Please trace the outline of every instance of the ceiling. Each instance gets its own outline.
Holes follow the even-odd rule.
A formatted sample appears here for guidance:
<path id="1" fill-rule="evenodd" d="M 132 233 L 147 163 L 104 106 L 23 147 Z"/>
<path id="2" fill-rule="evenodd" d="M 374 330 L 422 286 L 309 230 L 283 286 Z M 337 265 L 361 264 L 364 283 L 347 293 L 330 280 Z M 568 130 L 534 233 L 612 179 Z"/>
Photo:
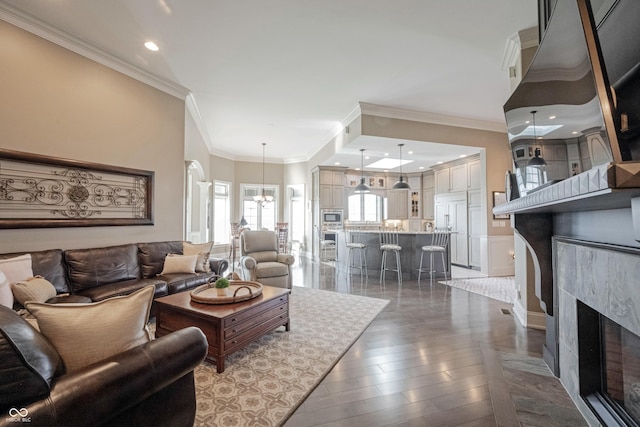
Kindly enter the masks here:
<path id="1" fill-rule="evenodd" d="M 60 0 L 50 1 L 0 0 L 0 9 L 73 40 L 186 90 L 211 153 L 236 160 L 261 161 L 262 143 L 266 142 L 266 161 L 287 163 L 310 160 L 346 123 L 361 102 L 436 115 L 442 120 L 467 120 L 484 128 L 505 130 L 502 107 L 510 92 L 508 73 L 503 65 L 507 40 L 521 30 L 537 25 L 537 2 L 533 0 L 447 0 L 272 0 L 268 2 L 252 0 Z M 470 149 L 405 141 L 404 152 L 413 151 L 414 161 L 404 171 L 471 153 Z M 397 141 L 369 137 L 361 143 L 371 155 L 398 154 Z M 360 151 L 346 149 L 322 163 L 360 167 Z M 160 51 L 152 52 L 142 46 L 148 40 L 156 42 Z"/>

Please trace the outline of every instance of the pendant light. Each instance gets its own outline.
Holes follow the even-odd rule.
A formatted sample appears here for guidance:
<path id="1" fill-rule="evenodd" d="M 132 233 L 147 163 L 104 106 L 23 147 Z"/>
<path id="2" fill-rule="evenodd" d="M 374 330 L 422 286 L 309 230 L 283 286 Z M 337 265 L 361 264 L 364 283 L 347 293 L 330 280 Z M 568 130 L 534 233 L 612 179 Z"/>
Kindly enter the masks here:
<path id="1" fill-rule="evenodd" d="M 355 187 L 354 192 L 357 193 L 368 193 L 370 192 L 370 188 L 365 184 L 364 169 L 364 153 L 365 149 L 360 149 L 361 155 L 361 178 L 360 183 L 359 185 Z"/>
<path id="2" fill-rule="evenodd" d="M 534 157 L 528 161 L 527 166 L 536 167 L 540 168 L 545 167 L 546 169 L 547 164 L 545 160 L 540 156 L 541 152 L 540 147 L 536 147 L 534 153 Z M 532 116 L 533 128 L 534 143 L 536 143 L 537 139 L 536 133 L 535 114 L 538 112 L 534 110 L 535 111 L 531 111 Z"/>
<path id="3" fill-rule="evenodd" d="M 255 202 L 259 203 L 262 207 L 266 207 L 269 203 L 273 201 L 273 196 L 265 195 L 264 182 L 265 184 L 265 149 L 266 143 L 262 143 L 263 148 L 262 165 L 262 191 L 260 196 L 254 196 L 253 198 Z"/>
<path id="4" fill-rule="evenodd" d="M 404 180 L 402 168 L 402 148 L 404 144 L 398 144 L 400 151 L 400 177 L 398 181 L 393 185 L 392 189 L 410 189 L 410 187 L 408 183 L 404 182 Z"/>

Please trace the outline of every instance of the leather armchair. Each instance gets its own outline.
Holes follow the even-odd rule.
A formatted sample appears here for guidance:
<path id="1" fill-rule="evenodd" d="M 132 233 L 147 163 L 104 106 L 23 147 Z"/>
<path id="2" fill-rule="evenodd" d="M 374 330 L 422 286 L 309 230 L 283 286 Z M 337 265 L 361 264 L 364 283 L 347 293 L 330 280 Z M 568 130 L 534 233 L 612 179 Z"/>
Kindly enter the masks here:
<path id="1" fill-rule="evenodd" d="M 242 276 L 244 280 L 256 281 L 265 285 L 286 288 L 292 288 L 291 271 L 291 265 L 296 261 L 293 255 L 278 253 L 278 237 L 276 233 L 272 231 L 255 231 L 245 230 L 240 236 L 240 249 L 241 253 L 240 264 Z"/>

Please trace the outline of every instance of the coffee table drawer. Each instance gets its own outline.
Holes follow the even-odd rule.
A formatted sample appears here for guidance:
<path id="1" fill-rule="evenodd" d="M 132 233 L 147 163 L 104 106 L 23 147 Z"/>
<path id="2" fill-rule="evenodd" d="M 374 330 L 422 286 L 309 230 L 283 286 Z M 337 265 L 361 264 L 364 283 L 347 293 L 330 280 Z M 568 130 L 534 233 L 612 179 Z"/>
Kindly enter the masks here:
<path id="1" fill-rule="evenodd" d="M 258 313 L 253 316 L 248 318 L 241 322 L 237 322 L 230 327 L 224 330 L 225 339 L 228 339 L 242 333 L 247 330 L 264 323 L 270 319 L 280 316 L 284 318 L 288 317 L 288 304 L 284 303 L 270 309 Z"/>
<path id="2" fill-rule="evenodd" d="M 247 310 L 228 317 L 224 319 L 224 329 L 231 328 L 241 323 L 245 320 L 256 315 L 258 313 L 264 311 L 269 310 L 280 305 L 284 305 L 288 304 L 288 299 L 289 295 L 285 294 L 271 301 L 265 303 L 253 309 Z"/>
<path id="3" fill-rule="evenodd" d="M 265 321 L 252 329 L 249 329 L 242 333 L 238 334 L 231 338 L 225 340 L 225 352 L 232 352 L 239 348 L 244 346 L 274 329 L 289 322 L 288 316 L 288 312 L 279 315 L 269 320 Z"/>

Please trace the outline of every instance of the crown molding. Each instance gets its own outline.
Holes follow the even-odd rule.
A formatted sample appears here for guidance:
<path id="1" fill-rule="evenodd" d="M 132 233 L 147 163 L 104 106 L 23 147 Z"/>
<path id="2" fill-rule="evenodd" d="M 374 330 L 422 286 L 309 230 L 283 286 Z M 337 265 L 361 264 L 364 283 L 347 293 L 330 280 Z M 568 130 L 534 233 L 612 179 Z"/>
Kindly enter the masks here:
<path id="1" fill-rule="evenodd" d="M 514 34 L 509 37 L 506 42 L 501 66 L 503 70 L 508 70 L 508 67 L 515 66 L 521 55 L 521 51 L 528 48 L 537 47 L 538 45 L 538 32 L 537 27 L 531 27 Z"/>
<path id="2" fill-rule="evenodd" d="M 213 143 L 211 139 L 205 123 L 199 111 L 194 95 L 190 92 L 187 96 L 185 101 L 186 107 L 194 121 L 195 124 L 209 152 L 212 153 L 214 149 Z"/>
<path id="3" fill-rule="evenodd" d="M 73 36 L 11 6 L 0 2 L 0 19 L 53 43 L 123 74 L 177 98 L 185 100 L 190 93 L 188 89 L 176 83 L 143 70 L 91 44 L 81 40 Z"/>
<path id="4" fill-rule="evenodd" d="M 498 132 L 505 133 L 505 124 L 502 123 L 463 118 L 420 111 L 359 102 L 361 115 L 370 115 L 397 119 L 459 127 Z"/>

